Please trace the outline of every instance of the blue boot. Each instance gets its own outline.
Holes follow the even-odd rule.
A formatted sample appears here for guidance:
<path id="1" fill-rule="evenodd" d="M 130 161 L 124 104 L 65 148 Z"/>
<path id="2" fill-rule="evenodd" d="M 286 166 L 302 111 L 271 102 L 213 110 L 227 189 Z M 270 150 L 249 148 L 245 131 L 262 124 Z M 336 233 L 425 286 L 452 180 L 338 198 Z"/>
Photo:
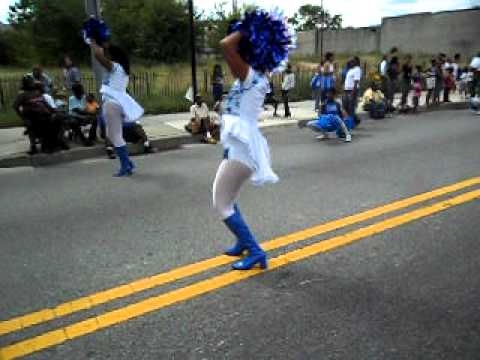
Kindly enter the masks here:
<path id="1" fill-rule="evenodd" d="M 230 249 L 226 250 L 224 254 L 230 256 L 240 256 L 247 250 L 247 246 L 245 244 L 241 239 L 237 238 L 237 240 L 236 244 L 232 247 Z M 234 209 L 235 213 L 240 213 L 239 209 L 237 204 L 234 204 Z M 232 228 L 230 230 L 233 232 Z M 228 228 L 228 223 L 227 226 Z"/>
<path id="2" fill-rule="evenodd" d="M 133 165 L 130 160 L 128 154 L 128 149 L 126 145 L 125 146 L 119 147 L 115 147 L 115 150 L 120 161 L 120 163 L 121 167 L 118 173 L 113 176 L 119 177 L 130 176 L 132 175 Z"/>
<path id="3" fill-rule="evenodd" d="M 268 265 L 266 253 L 262 250 L 257 241 L 242 217 L 240 212 L 236 211 L 235 213 L 224 221 L 227 226 L 237 238 L 241 244 L 245 246 L 249 251 L 249 256 L 233 264 L 232 268 L 236 270 L 250 270 L 258 263 L 262 269 L 266 269 Z"/>

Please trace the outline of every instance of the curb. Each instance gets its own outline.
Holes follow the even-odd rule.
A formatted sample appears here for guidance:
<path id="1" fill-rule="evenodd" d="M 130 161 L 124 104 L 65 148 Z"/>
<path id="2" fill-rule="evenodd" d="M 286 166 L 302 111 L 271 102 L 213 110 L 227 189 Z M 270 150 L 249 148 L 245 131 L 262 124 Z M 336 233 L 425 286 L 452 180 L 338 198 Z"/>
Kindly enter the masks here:
<path id="1" fill-rule="evenodd" d="M 0 168 L 29 167 L 35 167 L 48 166 L 92 158 L 105 156 L 105 151 L 103 145 L 99 145 L 94 147 L 88 148 L 82 147 L 74 148 L 68 151 L 64 151 L 52 154 L 39 154 L 32 156 L 25 153 L 20 153 L 4 157 L 0 156 Z M 151 140 L 151 144 L 160 151 L 164 151 L 173 150 L 187 144 L 193 144 L 201 142 L 199 138 L 187 133 L 185 134 Z M 426 113 L 444 110 L 463 110 L 468 109 L 469 102 L 453 102 L 428 108 L 424 106 L 420 107 L 419 113 Z M 138 146 L 132 145 L 128 146 L 133 155 L 139 152 Z M 292 121 L 292 123 L 285 123 L 264 128 L 289 126 L 298 124 Z M 364 111 L 359 111 L 358 114 L 363 116 L 369 114 Z"/>
<path id="2" fill-rule="evenodd" d="M 105 150 L 103 145 L 96 145 L 98 146 L 88 148 L 82 147 L 74 148 L 67 151 L 63 151 L 51 154 L 39 154 L 32 156 L 25 153 L 19 153 L 12 156 L 0 157 L 0 168 L 29 167 L 35 167 L 48 166 L 92 158 L 105 156 Z M 159 152 L 176 149 L 186 144 L 196 143 L 200 140 L 188 134 L 150 140 L 152 145 L 157 148 Z M 133 155 L 139 152 L 138 146 L 133 145 L 129 145 L 129 149 Z"/>

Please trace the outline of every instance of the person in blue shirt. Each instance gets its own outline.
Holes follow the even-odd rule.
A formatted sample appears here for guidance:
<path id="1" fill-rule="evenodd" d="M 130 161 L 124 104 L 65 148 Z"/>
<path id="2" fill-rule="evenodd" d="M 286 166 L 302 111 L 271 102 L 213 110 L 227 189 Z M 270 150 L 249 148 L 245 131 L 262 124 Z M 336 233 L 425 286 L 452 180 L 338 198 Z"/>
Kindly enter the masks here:
<path id="1" fill-rule="evenodd" d="M 68 115 L 70 128 L 72 129 L 74 137 L 76 137 L 86 146 L 93 146 L 97 136 L 97 116 L 87 112 L 87 98 L 83 86 L 79 83 L 77 83 L 72 86 L 73 95 L 69 97 L 68 108 Z M 90 124 L 90 128 L 88 138 L 83 134 L 82 127 Z"/>
<path id="2" fill-rule="evenodd" d="M 339 102 L 335 98 L 336 92 L 334 88 L 327 91 L 327 97 L 326 101 L 321 108 L 321 114 L 318 120 L 306 121 L 300 121 L 298 124 L 299 128 L 308 127 L 316 132 L 320 132 L 323 133 L 316 138 L 320 140 L 328 139 L 328 133 L 336 131 L 341 137 L 345 136 L 345 142 L 351 142 L 351 135 L 349 127 L 344 122 L 345 115 Z"/>

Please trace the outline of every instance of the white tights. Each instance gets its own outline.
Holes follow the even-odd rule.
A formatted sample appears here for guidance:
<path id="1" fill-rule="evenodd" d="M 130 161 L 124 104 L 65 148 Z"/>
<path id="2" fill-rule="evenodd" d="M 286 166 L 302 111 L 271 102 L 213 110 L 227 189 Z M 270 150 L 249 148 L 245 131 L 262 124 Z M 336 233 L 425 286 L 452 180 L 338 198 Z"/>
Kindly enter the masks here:
<path id="1" fill-rule="evenodd" d="M 107 101 L 103 106 L 106 123 L 106 130 L 108 139 L 113 143 L 115 147 L 121 147 L 127 145 L 123 137 L 123 112 L 121 106 L 111 101 Z"/>
<path id="2" fill-rule="evenodd" d="M 217 212 L 221 215 L 222 219 L 226 219 L 234 214 L 234 204 L 242 186 L 251 176 L 253 171 L 246 165 L 241 162 L 234 160 L 223 160 L 218 168 L 213 187 L 213 205 Z"/>

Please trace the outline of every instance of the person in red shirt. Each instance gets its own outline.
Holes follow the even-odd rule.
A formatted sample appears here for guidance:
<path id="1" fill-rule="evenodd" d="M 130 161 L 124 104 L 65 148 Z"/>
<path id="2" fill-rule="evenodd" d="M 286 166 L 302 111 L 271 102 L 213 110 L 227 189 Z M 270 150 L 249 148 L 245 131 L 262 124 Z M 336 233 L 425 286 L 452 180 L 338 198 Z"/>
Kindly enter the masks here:
<path id="1" fill-rule="evenodd" d="M 455 90 L 456 86 L 455 78 L 454 73 L 454 68 L 450 67 L 446 69 L 446 74 L 444 80 L 444 102 L 450 102 L 449 96 L 450 92 Z"/>

